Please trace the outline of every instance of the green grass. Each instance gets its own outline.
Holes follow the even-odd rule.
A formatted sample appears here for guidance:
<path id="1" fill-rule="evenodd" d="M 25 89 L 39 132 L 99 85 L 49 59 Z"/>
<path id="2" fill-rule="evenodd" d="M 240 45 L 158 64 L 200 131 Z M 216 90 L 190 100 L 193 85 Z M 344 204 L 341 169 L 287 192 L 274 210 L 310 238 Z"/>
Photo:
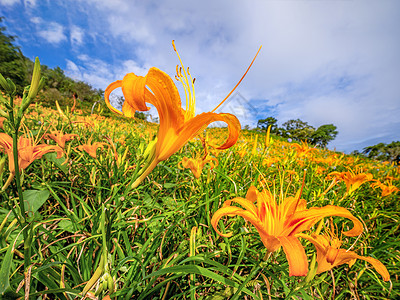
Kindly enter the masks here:
<path id="1" fill-rule="evenodd" d="M 252 150 L 254 133 L 245 133 L 236 146 L 218 154 L 219 165 L 212 170 L 206 165 L 200 178 L 195 179 L 189 169 L 181 170 L 176 166 L 184 156 L 193 157 L 202 151 L 201 142 L 191 141 L 168 160 L 160 163 L 148 177 L 135 189 L 130 188 L 144 149 L 150 138 L 147 128 L 151 127 L 154 135 L 157 129 L 154 125 L 127 119 L 110 117 L 103 120 L 88 119 L 94 124 L 86 128 L 82 123 L 73 123 L 59 117 L 57 113 L 37 106 L 38 115 L 32 115 L 24 122 L 30 130 L 40 134 L 38 120 L 45 124 L 42 131 L 51 125 L 65 132 L 78 134 L 80 138 L 67 142 L 68 161 L 64 165 L 65 156 L 58 160 L 51 153 L 31 164 L 23 173 L 23 191 L 42 191 L 43 202 L 36 196 L 24 197 L 39 207 L 32 216 L 33 238 L 31 246 L 30 299 L 81 299 L 80 294 L 100 263 L 102 253 L 106 245 L 108 269 L 116 288 L 110 297 L 119 299 L 398 299 L 400 295 L 399 271 L 400 243 L 399 235 L 400 203 L 398 193 L 381 198 L 379 189 L 373 189 L 366 182 L 352 196 L 345 196 L 346 186 L 340 182 L 324 195 L 320 196 L 331 182 L 325 178 L 330 171 L 345 171 L 348 166 L 360 165 L 374 173 L 375 180 L 390 175 L 397 178 L 392 184 L 399 186 L 399 169 L 368 160 L 347 162 L 347 156 L 339 157 L 335 166 L 319 164 L 325 171 L 317 173 L 317 164 L 307 156 L 300 158 L 291 147 L 276 140 L 264 154 L 263 138 L 259 137 L 257 155 L 238 155 L 240 149 Z M 391 275 L 391 282 L 384 282 L 372 267 L 360 260 L 351 267 L 343 265 L 318 275 L 308 283 L 303 277 L 289 277 L 287 260 L 281 249 L 266 259 L 267 253 L 255 228 L 240 217 L 229 217 L 220 222 L 220 229 L 234 232 L 231 238 L 220 237 L 210 225 L 212 214 L 226 201 L 235 197 L 244 197 L 249 187 L 254 184 L 261 191 L 263 181 L 272 189 L 283 186 L 289 196 L 301 188 L 304 169 L 307 169 L 302 197 L 312 206 L 333 204 L 345 207 L 364 222 L 366 231 L 358 238 L 348 238 L 345 242 L 347 248 L 357 240 L 352 250 L 361 255 L 375 257 L 385 265 Z M 4 299 L 23 297 L 25 288 L 21 283 L 24 278 L 22 229 L 9 211 L 18 197 L 14 182 L 2 195 L 0 207 L 0 280 L 0 291 L 9 283 Z M 89 140 L 106 142 L 105 134 L 113 140 L 120 158 L 128 151 L 124 160 L 116 162 L 111 148 L 105 147 L 93 158 L 75 148 Z M 110 285 L 100 279 L 99 300 L 109 293 Z M 279 161 L 269 167 L 262 164 L 264 157 L 279 157 Z M 303 241 L 310 262 L 315 251 L 313 246 Z M 220 129 L 210 129 L 209 136 L 220 135 Z M 8 169 L 1 175 L 3 185 L 8 176 Z M 334 152 L 322 152 L 328 158 Z M 334 220 L 341 224 L 340 218 Z"/>

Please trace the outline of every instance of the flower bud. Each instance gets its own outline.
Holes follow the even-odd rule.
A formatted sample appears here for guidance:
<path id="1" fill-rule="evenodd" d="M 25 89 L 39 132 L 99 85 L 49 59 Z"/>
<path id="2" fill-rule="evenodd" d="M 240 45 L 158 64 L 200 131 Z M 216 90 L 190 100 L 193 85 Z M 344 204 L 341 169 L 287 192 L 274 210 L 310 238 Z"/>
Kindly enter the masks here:
<path id="1" fill-rule="evenodd" d="M 41 79 L 41 73 L 40 62 L 38 57 L 36 57 L 34 67 L 31 84 L 29 90 L 28 96 L 29 100 L 28 101 L 35 98 L 39 90 L 39 86 Z"/>

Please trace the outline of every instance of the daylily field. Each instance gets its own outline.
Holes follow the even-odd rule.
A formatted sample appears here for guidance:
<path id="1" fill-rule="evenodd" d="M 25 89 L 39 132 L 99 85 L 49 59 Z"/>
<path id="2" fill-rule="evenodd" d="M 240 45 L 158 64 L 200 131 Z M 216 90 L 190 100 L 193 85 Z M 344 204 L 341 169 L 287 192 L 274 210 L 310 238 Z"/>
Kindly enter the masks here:
<path id="1" fill-rule="evenodd" d="M 0 219 L 0 299 L 332 299 L 400 299 L 400 230 L 400 166 L 310 147 L 305 143 L 291 143 L 268 132 L 244 131 L 235 115 L 213 112 L 196 115 L 193 80 L 186 67 L 177 68 L 176 82 L 158 68 L 151 68 L 145 77 L 130 74 L 106 87 L 104 105 L 99 105 L 92 111 L 75 102 L 69 106 L 48 108 L 35 100 L 40 88 L 40 67 L 37 59 L 31 83 L 22 98 L 15 97 L 12 83 L 1 76 L 0 182 L 1 186 Z M 159 124 L 134 119 L 134 111 L 146 111 L 149 103 L 158 110 Z M 126 99 L 121 110 L 110 105 L 109 96 L 115 89 L 121 87 Z M 187 96 L 183 107 L 175 84 L 183 84 Z M 225 122 L 226 128 L 206 128 L 215 121 Z"/>

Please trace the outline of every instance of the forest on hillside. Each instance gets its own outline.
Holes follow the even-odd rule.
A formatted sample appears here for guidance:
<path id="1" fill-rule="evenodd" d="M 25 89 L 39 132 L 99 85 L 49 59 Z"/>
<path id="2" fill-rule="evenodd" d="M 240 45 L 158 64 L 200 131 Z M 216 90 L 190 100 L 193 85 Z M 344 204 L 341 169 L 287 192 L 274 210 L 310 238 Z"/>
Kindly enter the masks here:
<path id="1" fill-rule="evenodd" d="M 38 95 L 39 101 L 45 106 L 55 107 L 55 100 L 62 106 L 70 104 L 74 95 L 79 100 L 81 104 L 87 106 L 103 98 L 103 91 L 92 87 L 88 83 L 81 81 L 77 81 L 65 75 L 64 71 L 59 67 L 51 68 L 42 64 L 41 68 L 42 76 L 46 77 L 45 83 L 42 89 Z M 2 24 L 4 18 L 0 16 L 0 73 L 6 78 L 10 78 L 16 86 L 16 93 L 21 96 L 23 92 L 24 87 L 30 84 L 31 80 L 31 75 L 33 71 L 34 62 L 25 56 L 16 44 L 17 37 L 7 34 L 6 29 Z"/>

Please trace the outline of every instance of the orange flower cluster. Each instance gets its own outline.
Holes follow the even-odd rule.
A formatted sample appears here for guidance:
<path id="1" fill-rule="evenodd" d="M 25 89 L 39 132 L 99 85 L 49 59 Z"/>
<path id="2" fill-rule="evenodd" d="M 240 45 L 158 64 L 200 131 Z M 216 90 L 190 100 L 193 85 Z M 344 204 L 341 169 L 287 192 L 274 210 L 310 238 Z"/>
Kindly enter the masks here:
<path id="1" fill-rule="evenodd" d="M 233 233 L 221 233 L 218 229 L 218 222 L 224 216 L 232 216 L 237 215 L 242 217 L 254 225 L 257 230 L 265 247 L 270 252 L 276 252 L 281 246 L 288 260 L 290 276 L 305 276 L 308 272 L 308 263 L 304 248 L 300 242 L 299 237 L 305 238 L 314 244 L 317 250 L 318 272 L 323 272 L 343 263 L 348 263 L 356 259 L 363 259 L 371 263 L 383 277 L 385 281 L 389 280 L 389 274 L 383 264 L 372 258 L 366 258 L 339 248 L 341 243 L 337 239 L 331 242 L 327 237 L 313 234 L 309 235 L 302 232 L 308 231 L 319 221 L 329 216 L 337 216 L 347 218 L 353 222 L 353 228 L 343 234 L 351 237 L 359 235 L 363 232 L 363 224 L 345 208 L 331 205 L 307 208 L 307 203 L 300 195 L 300 191 L 293 197 L 285 197 L 281 194 L 278 201 L 276 195 L 266 190 L 260 192 L 253 186 L 248 189 L 246 198 L 239 197 L 226 201 L 220 209 L 216 211 L 212 218 L 211 224 L 220 236 L 229 237 Z M 232 203 L 236 203 L 244 208 L 233 206 Z"/>

